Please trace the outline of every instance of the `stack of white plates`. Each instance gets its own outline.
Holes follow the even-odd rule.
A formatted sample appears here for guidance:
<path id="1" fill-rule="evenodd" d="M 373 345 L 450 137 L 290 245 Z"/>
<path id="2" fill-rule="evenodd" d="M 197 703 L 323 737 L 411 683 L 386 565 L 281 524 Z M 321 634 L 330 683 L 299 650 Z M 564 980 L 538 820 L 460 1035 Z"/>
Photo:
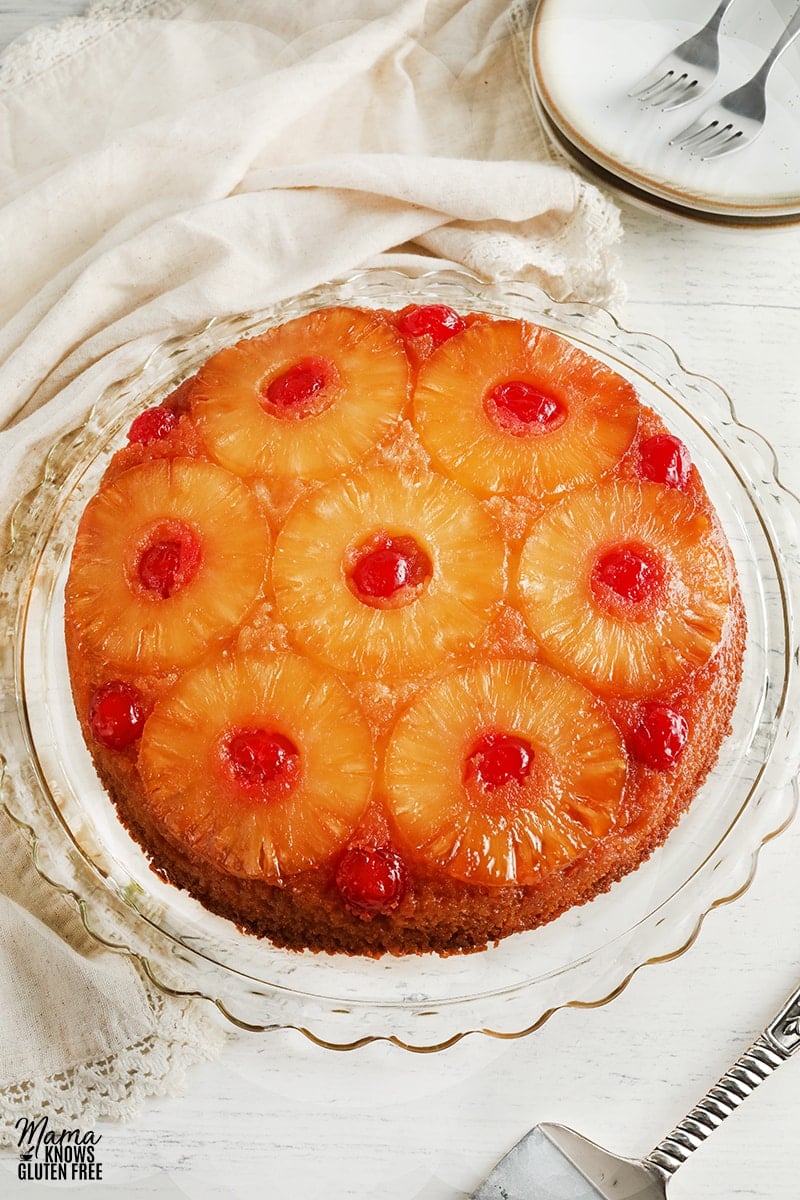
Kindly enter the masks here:
<path id="1" fill-rule="evenodd" d="M 542 123 L 556 145 L 583 173 L 619 195 L 643 206 L 717 224 L 774 225 L 800 223 L 800 38 L 782 55 L 769 78 L 767 124 L 753 144 L 722 158 L 705 161 L 670 142 L 712 103 L 748 79 L 756 70 L 796 9 L 796 0 L 736 0 L 725 15 L 720 32 L 720 71 L 714 86 L 705 95 L 670 113 L 645 107 L 627 94 L 674 46 L 698 30 L 714 10 L 715 0 L 539 0 L 532 23 L 530 60 L 533 89 Z"/>

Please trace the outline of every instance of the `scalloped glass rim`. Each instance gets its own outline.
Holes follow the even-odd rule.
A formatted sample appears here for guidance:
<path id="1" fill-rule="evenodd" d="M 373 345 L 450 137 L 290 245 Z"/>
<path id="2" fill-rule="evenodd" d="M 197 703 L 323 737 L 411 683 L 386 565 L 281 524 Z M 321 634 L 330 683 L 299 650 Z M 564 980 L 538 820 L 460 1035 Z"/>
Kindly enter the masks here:
<path id="1" fill-rule="evenodd" d="M 27 831 L 41 876 L 77 901 L 87 929 L 96 939 L 129 956 L 165 991 L 208 998 L 235 1024 L 248 1029 L 296 1028 L 320 1044 L 344 1050 L 381 1038 L 418 1051 L 437 1050 L 474 1031 L 510 1038 L 530 1033 L 562 1006 L 596 1006 L 614 997 L 641 966 L 675 957 L 692 943 L 708 911 L 742 893 L 753 876 L 758 849 L 791 821 L 797 804 L 793 773 L 799 752 L 797 630 L 800 504 L 778 481 L 773 450 L 761 436 L 737 423 L 725 392 L 709 380 L 686 372 L 669 346 L 656 337 L 622 330 L 606 311 L 583 304 L 557 304 L 535 287 L 518 284 L 489 285 L 463 271 L 432 271 L 416 275 L 377 268 L 325 285 L 258 313 L 211 321 L 192 336 L 170 339 L 155 349 L 137 371 L 99 396 L 84 426 L 65 434 L 49 454 L 40 487 L 20 502 L 12 522 L 13 537 L 0 604 L 16 638 L 3 674 L 15 683 L 15 699 L 0 716 L 6 767 L 2 798 L 8 812 Z M 131 416 L 169 391 L 217 348 L 318 307 L 338 303 L 397 308 L 411 301 L 449 303 L 456 308 L 531 319 L 552 328 L 631 378 L 642 396 L 689 445 L 722 520 L 737 559 L 750 624 L 745 679 L 720 761 L 685 818 L 652 858 L 598 899 L 551 924 L 474 955 L 371 960 L 285 952 L 241 933 L 156 877 L 120 825 L 94 774 L 72 710 L 65 672 L 61 615 L 63 583 L 75 524 L 110 455 L 122 442 Z"/>

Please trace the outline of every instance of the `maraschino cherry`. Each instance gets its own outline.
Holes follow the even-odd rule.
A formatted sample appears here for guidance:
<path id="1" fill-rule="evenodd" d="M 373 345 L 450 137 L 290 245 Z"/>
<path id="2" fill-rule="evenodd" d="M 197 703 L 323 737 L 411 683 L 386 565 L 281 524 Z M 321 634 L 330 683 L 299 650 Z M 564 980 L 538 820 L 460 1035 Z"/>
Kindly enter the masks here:
<path id="1" fill-rule="evenodd" d="M 195 576 L 202 558 L 202 549 L 199 541 L 191 529 L 178 522 L 171 522 L 163 536 L 149 542 L 140 553 L 136 568 L 139 580 L 146 592 L 161 599 L 167 599 L 183 589 Z"/>
<path id="2" fill-rule="evenodd" d="M 279 732 L 262 728 L 236 730 L 225 740 L 224 757 L 230 775 L 236 784 L 249 793 L 257 794 L 263 799 L 273 799 L 292 790 L 300 774 L 300 753 L 293 741 Z"/>
<path id="3" fill-rule="evenodd" d="M 529 382 L 521 380 L 509 380 L 498 384 L 491 390 L 484 402 L 484 410 L 492 422 L 507 433 L 521 437 L 531 433 L 543 433 L 557 428 L 566 419 L 567 411 L 561 400 Z"/>
<path id="4" fill-rule="evenodd" d="M 533 748 L 528 740 L 519 736 L 491 730 L 481 735 L 475 744 L 465 762 L 465 778 L 475 780 L 484 787 L 491 790 L 512 782 L 522 783 L 530 773 L 534 755 Z"/>
<path id="5" fill-rule="evenodd" d="M 642 477 L 650 481 L 663 484 L 682 491 L 686 489 L 690 477 L 691 467 L 691 460 L 688 449 L 682 441 L 670 434 L 659 434 L 644 440 L 639 447 L 639 470 Z"/>
<path id="6" fill-rule="evenodd" d="M 466 328 L 466 322 L 456 311 L 446 305 L 427 305 L 410 309 L 398 320 L 398 328 L 402 334 L 411 337 L 429 336 L 437 347 Z"/>
<path id="7" fill-rule="evenodd" d="M 350 572 L 350 586 L 355 595 L 364 603 L 382 606 L 382 602 L 391 602 L 404 597 L 410 600 L 432 575 L 432 564 L 430 558 L 413 536 L 384 534 L 368 539 L 358 551 Z"/>
<path id="8" fill-rule="evenodd" d="M 167 436 L 178 425 L 178 416 L 172 408 L 161 405 L 146 409 L 134 419 L 128 431 L 128 442 L 132 444 L 148 445 Z"/>
<path id="9" fill-rule="evenodd" d="M 347 906 L 361 916 L 369 917 L 390 911 L 398 904 L 406 889 L 407 873 L 402 860 L 396 852 L 388 848 L 351 847 L 342 855 L 337 868 L 336 883 L 340 893 Z"/>
<path id="10" fill-rule="evenodd" d="M 141 735 L 145 721 L 145 707 L 141 694 L 135 687 L 121 680 L 110 680 L 94 692 L 89 705 L 89 724 L 95 740 L 106 748 L 121 751 L 132 745 Z"/>
<path id="11" fill-rule="evenodd" d="M 334 364 L 326 358 L 309 357 L 298 361 L 271 380 L 264 391 L 262 400 L 264 407 L 274 415 L 290 418 L 303 418 L 319 414 L 329 407 L 333 400 L 334 393 L 333 388 L 337 375 Z"/>
<path id="12" fill-rule="evenodd" d="M 685 717 L 673 708 L 661 703 L 651 702 L 643 705 L 638 722 L 633 729 L 629 739 L 629 745 L 634 757 L 649 768 L 660 771 L 669 770 L 678 761 L 688 741 L 689 727 Z"/>
<path id="13" fill-rule="evenodd" d="M 593 569 L 592 581 L 595 586 L 605 587 L 622 599 L 635 605 L 640 604 L 652 598 L 657 592 L 663 580 L 663 573 L 657 560 L 643 548 L 630 545 L 622 545 L 609 549 L 598 558 Z"/>

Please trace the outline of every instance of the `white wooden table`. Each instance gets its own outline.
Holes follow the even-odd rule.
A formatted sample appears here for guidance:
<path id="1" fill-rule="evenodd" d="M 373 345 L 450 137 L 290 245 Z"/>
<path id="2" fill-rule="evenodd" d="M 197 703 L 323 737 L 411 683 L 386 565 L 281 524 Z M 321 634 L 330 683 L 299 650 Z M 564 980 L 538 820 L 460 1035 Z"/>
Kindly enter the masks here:
<path id="1" fill-rule="evenodd" d="M 600 1010 L 559 1012 L 539 1033 L 512 1043 L 475 1036 L 435 1055 L 413 1055 L 383 1043 L 345 1054 L 321 1050 L 293 1032 L 234 1036 L 220 1060 L 192 1071 L 185 1096 L 151 1103 L 128 1125 L 103 1125 L 104 1183 L 83 1185 L 88 1196 L 291 1197 L 301 1200 L 456 1200 L 468 1194 L 505 1150 L 539 1119 L 562 1120 L 623 1153 L 644 1153 L 660 1140 L 760 1031 L 800 976 L 800 821 L 763 849 L 755 881 L 744 898 L 711 914 L 696 944 L 679 960 L 639 972 L 621 996 Z M 688 369 L 711 376 L 731 392 L 741 420 L 763 431 L 777 449 L 790 486 L 800 457 L 800 230 L 735 232 L 681 224 L 625 208 L 624 275 L 629 291 L 624 324 L 657 333 L 674 346 Z M 800 1184 L 796 1147 L 800 1130 L 800 1060 L 784 1065 L 677 1175 L 669 1193 L 676 1200 L 798 1200 Z M 81 0 L 6 0 L 0 4 L 0 47 L 30 25 L 82 10 Z M 19 1185 L 19 1196 L 55 1196 L 58 1186 Z"/>

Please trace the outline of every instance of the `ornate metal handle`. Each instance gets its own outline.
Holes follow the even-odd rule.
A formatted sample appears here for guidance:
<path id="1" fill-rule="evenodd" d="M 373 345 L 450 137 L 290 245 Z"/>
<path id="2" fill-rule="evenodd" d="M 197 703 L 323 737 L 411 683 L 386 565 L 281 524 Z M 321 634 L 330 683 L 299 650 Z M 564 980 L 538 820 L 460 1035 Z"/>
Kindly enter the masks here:
<path id="1" fill-rule="evenodd" d="M 665 1179 L 672 1175 L 694 1150 L 783 1062 L 800 1048 L 800 988 L 790 998 L 762 1034 L 707 1094 L 659 1145 L 655 1147 L 645 1159 Z"/>

